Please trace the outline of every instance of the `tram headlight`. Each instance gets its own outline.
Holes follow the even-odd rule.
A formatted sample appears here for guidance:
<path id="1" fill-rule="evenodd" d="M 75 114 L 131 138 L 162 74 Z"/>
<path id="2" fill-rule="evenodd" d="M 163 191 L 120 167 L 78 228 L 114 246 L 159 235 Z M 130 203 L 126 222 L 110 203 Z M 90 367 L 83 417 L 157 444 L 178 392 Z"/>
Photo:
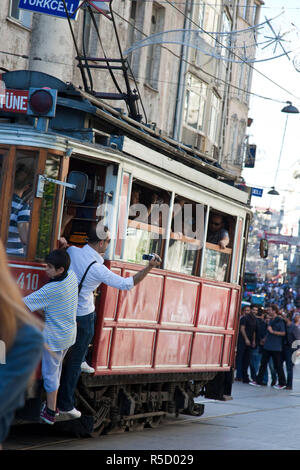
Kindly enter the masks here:
<path id="1" fill-rule="evenodd" d="M 38 117 L 54 117 L 56 112 L 57 90 L 52 89 L 48 88 L 29 88 L 28 106 L 27 115 Z"/>

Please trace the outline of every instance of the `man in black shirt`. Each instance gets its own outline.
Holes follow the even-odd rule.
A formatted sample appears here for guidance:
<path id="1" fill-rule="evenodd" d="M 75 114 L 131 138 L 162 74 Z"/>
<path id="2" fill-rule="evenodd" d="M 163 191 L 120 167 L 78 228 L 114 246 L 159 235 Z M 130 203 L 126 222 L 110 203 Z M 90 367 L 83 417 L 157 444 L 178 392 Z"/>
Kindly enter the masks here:
<path id="1" fill-rule="evenodd" d="M 259 386 L 261 385 L 270 357 L 273 357 L 274 366 L 278 376 L 279 385 L 274 385 L 274 388 L 281 390 L 286 388 L 286 380 L 282 362 L 282 348 L 283 338 L 286 334 L 285 325 L 284 321 L 279 314 L 279 310 L 278 305 L 272 303 L 270 313 L 271 319 L 268 325 L 262 352 L 262 356 L 260 368 L 257 376 L 257 380 L 250 382 L 250 385 Z"/>
<path id="2" fill-rule="evenodd" d="M 256 316 L 252 310 L 247 314 L 241 318 L 240 323 L 240 344 L 242 355 L 242 377 L 243 383 L 249 383 L 248 369 L 250 364 L 251 348 L 256 348 L 257 332 L 257 323 Z"/>

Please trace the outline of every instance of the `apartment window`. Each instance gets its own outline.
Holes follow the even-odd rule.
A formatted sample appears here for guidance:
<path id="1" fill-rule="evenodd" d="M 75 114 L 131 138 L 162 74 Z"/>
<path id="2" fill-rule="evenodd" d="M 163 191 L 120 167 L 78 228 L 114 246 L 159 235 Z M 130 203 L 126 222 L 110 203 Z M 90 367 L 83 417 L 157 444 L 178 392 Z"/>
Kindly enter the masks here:
<path id="1" fill-rule="evenodd" d="M 220 113 L 221 101 L 219 97 L 213 92 L 212 94 L 210 112 L 211 112 L 208 135 L 211 141 L 211 142 L 216 143 L 217 137 L 217 133 L 219 117 Z"/>
<path id="2" fill-rule="evenodd" d="M 91 29 L 91 18 L 90 14 L 86 11 L 84 11 L 83 24 L 83 37 L 82 52 L 88 56 L 90 55 L 90 49 Z"/>
<path id="3" fill-rule="evenodd" d="M 254 4 L 252 7 L 252 13 L 251 18 L 252 16 L 251 22 L 250 20 L 251 25 L 255 25 L 256 23 L 257 17 L 258 5 Z"/>
<path id="4" fill-rule="evenodd" d="M 239 121 L 238 126 L 237 148 L 236 155 L 235 164 L 238 165 L 242 165 L 244 157 L 245 149 L 245 143 L 246 125 L 246 121 L 243 119 Z"/>
<path id="5" fill-rule="evenodd" d="M 9 16 L 17 20 L 24 26 L 28 28 L 31 28 L 32 20 L 32 12 L 20 9 L 19 8 L 19 0 L 10 0 L 10 5 Z"/>
<path id="6" fill-rule="evenodd" d="M 242 10 L 242 16 L 247 22 L 248 20 L 250 15 L 251 5 L 251 0 L 243 0 L 243 5 L 241 6 Z"/>
<path id="7" fill-rule="evenodd" d="M 201 28 L 204 28 L 205 10 L 205 2 L 201 1 L 203 2 L 200 1 L 198 15 L 198 23 Z"/>
<path id="8" fill-rule="evenodd" d="M 153 44 L 153 45 L 147 47 L 148 54 L 147 57 L 146 80 L 153 88 L 158 89 L 158 83 L 160 63 L 161 47 Z M 155 4 L 153 4 L 152 12 L 151 21 L 150 35 L 163 31 L 165 9 Z"/>
<path id="9" fill-rule="evenodd" d="M 210 0 L 205 4 L 204 23 L 203 21 L 204 26 L 204 30 L 211 33 L 218 31 L 219 19 L 220 15 L 221 3 L 219 0 Z M 204 34 L 203 38 L 207 43 L 213 46 L 215 45 L 214 35 Z"/>
<path id="10" fill-rule="evenodd" d="M 222 32 L 228 34 L 220 35 L 218 39 L 217 47 L 219 45 L 218 43 L 221 42 L 223 47 L 221 47 L 221 54 L 224 58 L 229 56 L 229 50 L 231 45 L 230 42 L 230 33 L 232 29 L 232 23 L 230 18 L 226 11 L 224 11 L 222 17 Z"/>
<path id="11" fill-rule="evenodd" d="M 252 15 L 253 21 L 253 25 L 257 25 L 259 23 L 259 19 L 261 10 L 261 5 L 255 3 L 253 7 L 253 17 Z"/>
<path id="12" fill-rule="evenodd" d="M 245 87 L 245 89 L 244 101 L 247 105 L 249 102 L 250 96 L 249 92 L 251 88 L 252 74 L 252 70 L 250 66 L 248 66 L 246 82 Z"/>
<path id="13" fill-rule="evenodd" d="M 132 0 L 130 5 L 129 18 L 128 30 L 127 43 L 128 48 L 140 40 L 144 37 L 142 33 L 144 26 L 144 14 L 145 6 L 144 1 L 140 0 Z M 128 61 L 133 74 L 137 79 L 138 75 L 140 58 L 141 50 L 137 49 L 128 55 Z"/>
<path id="14" fill-rule="evenodd" d="M 243 97 L 245 84 L 246 69 L 247 65 L 245 62 L 243 62 L 239 65 L 239 69 L 238 90 L 238 97 L 241 98 Z"/>
<path id="15" fill-rule="evenodd" d="M 184 114 L 184 122 L 188 125 L 192 127 L 197 130 L 203 130 L 205 109 L 207 97 L 207 84 L 195 76 L 188 74 L 187 79 L 187 83 L 185 99 Z"/>
<path id="16" fill-rule="evenodd" d="M 237 146 L 238 130 L 238 119 L 236 114 L 231 117 L 231 137 L 230 148 L 230 152 L 228 160 L 232 163 L 235 159 Z"/>

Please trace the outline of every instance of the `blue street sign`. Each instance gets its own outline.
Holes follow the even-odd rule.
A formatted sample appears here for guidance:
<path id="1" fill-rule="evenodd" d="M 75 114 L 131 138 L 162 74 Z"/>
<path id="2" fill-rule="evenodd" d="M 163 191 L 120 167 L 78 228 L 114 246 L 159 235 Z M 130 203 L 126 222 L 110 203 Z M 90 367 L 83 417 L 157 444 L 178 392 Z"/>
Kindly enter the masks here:
<path id="1" fill-rule="evenodd" d="M 263 193 L 263 189 L 259 188 L 256 188 L 252 187 L 251 190 L 251 195 L 253 196 L 262 197 Z"/>
<path id="2" fill-rule="evenodd" d="M 43 13 L 62 18 L 68 18 L 64 6 L 64 2 L 61 0 L 19 0 L 19 8 L 22 9 L 29 10 L 34 12 Z M 65 0 L 70 19 L 76 19 L 77 13 L 74 15 L 75 12 L 78 7 L 81 0 Z"/>

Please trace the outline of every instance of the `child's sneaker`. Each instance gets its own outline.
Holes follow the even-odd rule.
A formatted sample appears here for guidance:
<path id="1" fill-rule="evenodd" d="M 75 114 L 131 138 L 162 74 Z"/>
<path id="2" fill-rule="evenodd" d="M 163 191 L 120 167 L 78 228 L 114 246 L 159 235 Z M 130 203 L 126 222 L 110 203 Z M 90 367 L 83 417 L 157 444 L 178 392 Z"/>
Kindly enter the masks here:
<path id="1" fill-rule="evenodd" d="M 260 387 L 261 385 L 255 381 L 251 381 L 250 380 L 249 385 L 253 386 Z"/>
<path id="2" fill-rule="evenodd" d="M 55 422 L 55 417 L 56 413 L 51 410 L 50 411 L 46 404 L 44 401 L 40 413 L 40 419 L 44 422 L 50 425 L 53 425 Z"/>

